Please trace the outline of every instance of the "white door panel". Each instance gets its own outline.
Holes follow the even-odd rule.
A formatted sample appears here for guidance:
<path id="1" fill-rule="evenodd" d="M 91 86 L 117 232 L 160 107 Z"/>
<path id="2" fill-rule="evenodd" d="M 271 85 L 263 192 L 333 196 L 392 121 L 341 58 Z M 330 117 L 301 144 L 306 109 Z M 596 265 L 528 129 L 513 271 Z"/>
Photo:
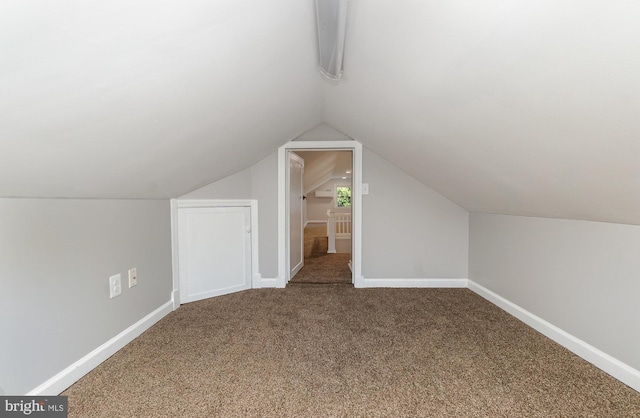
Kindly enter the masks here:
<path id="1" fill-rule="evenodd" d="M 179 210 L 179 239 L 180 293 L 181 302 L 185 303 L 234 292 L 251 288 L 251 219 L 249 207 L 210 207 L 208 208 L 183 208 Z"/>
<path id="2" fill-rule="evenodd" d="M 289 207 L 290 265 L 290 273 L 289 278 L 293 278 L 298 271 L 304 266 L 304 233 L 303 216 L 304 160 L 295 153 L 290 152 L 289 191 L 290 204 Z"/>

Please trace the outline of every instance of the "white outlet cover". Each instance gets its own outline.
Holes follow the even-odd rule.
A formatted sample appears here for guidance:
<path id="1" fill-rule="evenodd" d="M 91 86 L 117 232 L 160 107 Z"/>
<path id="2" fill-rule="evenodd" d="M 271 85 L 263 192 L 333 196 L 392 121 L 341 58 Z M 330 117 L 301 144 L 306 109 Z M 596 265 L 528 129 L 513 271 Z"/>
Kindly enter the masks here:
<path id="1" fill-rule="evenodd" d="M 129 270 L 128 269 L 129 288 L 133 287 L 137 285 L 137 268 L 133 268 Z"/>
<path id="2" fill-rule="evenodd" d="M 113 298 L 120 295 L 122 291 L 121 280 L 121 276 L 122 275 L 118 274 L 109 277 L 110 298 Z"/>

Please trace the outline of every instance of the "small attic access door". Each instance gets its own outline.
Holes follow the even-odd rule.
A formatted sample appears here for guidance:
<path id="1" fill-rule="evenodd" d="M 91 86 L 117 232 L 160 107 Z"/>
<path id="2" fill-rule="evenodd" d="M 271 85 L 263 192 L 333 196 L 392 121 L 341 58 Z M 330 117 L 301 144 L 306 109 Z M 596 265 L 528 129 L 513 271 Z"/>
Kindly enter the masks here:
<path id="1" fill-rule="evenodd" d="M 237 202 L 195 201 L 188 201 L 185 208 L 178 206 L 177 213 L 178 252 L 180 303 L 186 303 L 252 288 L 253 260 L 258 258 L 253 256 L 254 233 L 252 222 L 252 205 L 243 205 Z"/>

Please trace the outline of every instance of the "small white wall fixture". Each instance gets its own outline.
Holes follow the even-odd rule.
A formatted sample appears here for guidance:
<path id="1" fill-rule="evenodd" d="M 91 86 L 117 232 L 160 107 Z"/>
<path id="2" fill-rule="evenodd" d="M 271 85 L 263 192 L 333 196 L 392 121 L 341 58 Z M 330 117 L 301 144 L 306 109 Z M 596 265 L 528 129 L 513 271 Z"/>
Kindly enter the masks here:
<path id="1" fill-rule="evenodd" d="M 173 288 L 173 292 L 172 297 L 174 310 L 178 308 L 180 304 L 180 267 L 178 225 L 178 217 L 179 209 L 184 208 L 208 208 L 231 207 L 247 207 L 250 209 L 251 229 L 251 288 L 261 288 L 261 274 L 259 273 L 258 216 L 258 200 L 238 200 L 184 199 L 172 199 L 171 204 L 172 236 Z"/>
<path id="2" fill-rule="evenodd" d="M 287 245 L 289 210 L 287 191 L 287 175 L 288 159 L 287 152 L 292 150 L 325 151 L 329 150 L 340 151 L 351 151 L 353 160 L 352 189 L 352 263 L 353 283 L 355 287 L 362 287 L 362 274 L 361 269 L 362 249 L 362 144 L 356 141 L 350 140 L 346 141 L 292 141 L 279 148 L 278 153 L 278 275 L 276 287 L 284 288 L 290 279 L 289 264 L 289 250 Z"/>

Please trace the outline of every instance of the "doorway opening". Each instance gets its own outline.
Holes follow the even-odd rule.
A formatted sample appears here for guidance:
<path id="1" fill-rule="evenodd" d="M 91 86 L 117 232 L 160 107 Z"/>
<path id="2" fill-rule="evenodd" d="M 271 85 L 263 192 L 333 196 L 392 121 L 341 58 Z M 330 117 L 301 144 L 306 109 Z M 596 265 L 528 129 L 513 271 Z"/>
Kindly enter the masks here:
<path id="1" fill-rule="evenodd" d="M 307 264 L 315 264 L 317 268 L 315 272 L 309 271 L 314 282 L 333 282 L 332 277 L 321 277 L 328 275 L 349 275 L 344 279 L 358 288 L 361 282 L 361 223 L 362 149 L 361 144 L 355 141 L 292 141 L 279 149 L 278 214 L 278 287 L 283 287 L 298 274 L 306 274 L 303 266 L 296 270 L 299 263 L 296 257 L 307 255 Z M 299 180 L 291 177 L 300 175 L 296 169 L 290 170 L 293 155 L 303 160 L 305 169 L 308 173 Z M 325 261 L 333 262 L 339 269 L 341 265 L 349 272 L 334 272 Z M 339 258 L 346 259 L 343 265 Z M 323 274 L 320 269 L 327 270 Z M 295 189 L 301 184 L 301 189 Z"/>
<path id="2" fill-rule="evenodd" d="M 352 190 L 353 152 L 349 150 L 332 150 L 328 151 L 306 150 L 290 150 L 289 202 L 290 206 L 290 284 L 353 284 L 351 267 L 352 243 Z"/>

